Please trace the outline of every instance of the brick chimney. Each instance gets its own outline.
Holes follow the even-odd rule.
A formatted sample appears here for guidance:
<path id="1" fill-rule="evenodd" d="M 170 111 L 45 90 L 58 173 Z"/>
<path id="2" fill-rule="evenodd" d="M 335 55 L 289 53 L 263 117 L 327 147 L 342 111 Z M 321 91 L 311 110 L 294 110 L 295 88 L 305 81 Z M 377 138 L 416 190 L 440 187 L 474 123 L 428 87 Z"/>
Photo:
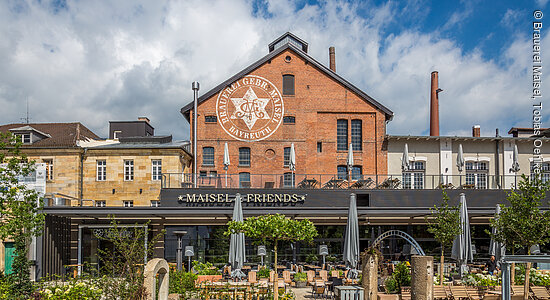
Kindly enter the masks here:
<path id="1" fill-rule="evenodd" d="M 149 124 L 150 124 L 150 119 L 149 121 L 148 117 L 142 116 L 143 117 L 138 117 L 138 121 L 144 121 Z"/>
<path id="2" fill-rule="evenodd" d="M 480 125 L 474 125 L 472 128 L 472 136 L 475 137 L 480 137 Z"/>
<path id="3" fill-rule="evenodd" d="M 434 70 L 431 74 L 431 86 L 430 109 L 430 136 L 440 136 L 439 129 L 439 113 L 438 94 L 442 91 L 438 86 L 438 72 Z"/>
<path id="4" fill-rule="evenodd" d="M 331 47 L 333 46 L 329 47 L 329 65 L 330 69 L 334 72 L 336 72 L 335 59 L 335 47 Z"/>

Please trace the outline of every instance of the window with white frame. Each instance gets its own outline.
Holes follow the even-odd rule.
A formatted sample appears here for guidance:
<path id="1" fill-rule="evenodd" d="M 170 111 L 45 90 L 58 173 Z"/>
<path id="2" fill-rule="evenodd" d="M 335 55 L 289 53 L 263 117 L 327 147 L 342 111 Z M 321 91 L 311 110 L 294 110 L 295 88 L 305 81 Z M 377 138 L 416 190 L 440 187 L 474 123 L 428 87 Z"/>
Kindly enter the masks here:
<path id="1" fill-rule="evenodd" d="M 124 180 L 127 181 L 133 181 L 134 179 L 134 161 L 132 160 L 124 160 Z"/>
<path id="2" fill-rule="evenodd" d="M 162 168 L 162 160 L 152 160 L 152 180 L 161 180 Z"/>
<path id="3" fill-rule="evenodd" d="M 97 160 L 96 163 L 96 180 L 99 181 L 105 181 L 106 179 L 106 160 Z"/>
<path id="4" fill-rule="evenodd" d="M 479 189 L 487 189 L 487 182 L 488 164 L 487 162 L 467 161 L 465 164 L 466 174 L 465 181 L 465 185 Z"/>
<path id="5" fill-rule="evenodd" d="M 424 189 L 425 175 L 425 161 L 415 161 L 410 163 L 410 169 L 402 173 L 402 184 L 404 189 Z"/>
<path id="6" fill-rule="evenodd" d="M 150 204 L 152 208 L 153 207 L 160 207 L 160 201 L 158 200 L 151 200 Z"/>
<path id="7" fill-rule="evenodd" d="M 23 144 L 31 144 L 31 133 L 21 133 L 19 134 L 15 134 L 15 136 L 19 138 Z"/>
<path id="8" fill-rule="evenodd" d="M 127 200 L 123 201 L 123 206 L 127 208 L 131 207 L 135 207 L 134 206 L 133 200 Z"/>
<path id="9" fill-rule="evenodd" d="M 104 200 L 98 200 L 100 201 L 96 201 L 95 204 L 96 207 L 106 207 L 106 201 Z"/>
<path id="10" fill-rule="evenodd" d="M 531 162 L 531 169 L 530 167 L 531 172 L 530 177 L 532 181 L 535 177 L 537 173 L 534 171 L 536 167 L 540 167 L 540 178 L 543 183 L 550 182 L 550 162 L 546 162 L 535 164 L 537 163 Z"/>
<path id="11" fill-rule="evenodd" d="M 44 163 L 46 164 L 46 180 L 51 181 L 52 181 L 54 177 L 53 174 L 54 168 L 53 163 L 53 159 L 44 159 L 43 162 Z"/>

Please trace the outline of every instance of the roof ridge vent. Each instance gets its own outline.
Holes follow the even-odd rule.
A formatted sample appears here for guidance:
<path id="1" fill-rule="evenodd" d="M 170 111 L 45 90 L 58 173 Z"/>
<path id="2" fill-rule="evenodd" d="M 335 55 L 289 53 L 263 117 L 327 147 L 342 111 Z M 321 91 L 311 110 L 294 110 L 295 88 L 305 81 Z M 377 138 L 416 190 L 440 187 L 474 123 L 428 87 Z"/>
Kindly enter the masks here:
<path id="1" fill-rule="evenodd" d="M 290 32 L 286 32 L 286 33 L 282 35 L 278 38 L 268 45 L 269 51 L 270 53 L 279 48 L 287 44 L 290 44 L 300 49 L 306 53 L 308 52 L 308 43 L 298 37 Z"/>

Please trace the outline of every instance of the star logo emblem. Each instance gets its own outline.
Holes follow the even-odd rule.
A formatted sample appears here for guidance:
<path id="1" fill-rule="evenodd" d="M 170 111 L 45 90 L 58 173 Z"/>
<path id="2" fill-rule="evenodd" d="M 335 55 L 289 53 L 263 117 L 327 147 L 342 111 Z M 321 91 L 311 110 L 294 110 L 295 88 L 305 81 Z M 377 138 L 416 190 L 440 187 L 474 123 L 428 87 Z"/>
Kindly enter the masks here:
<path id="1" fill-rule="evenodd" d="M 254 126 L 257 120 L 264 119 L 270 120 L 270 118 L 265 108 L 271 99 L 267 98 L 258 98 L 253 89 L 250 86 L 242 98 L 230 98 L 233 103 L 235 107 L 235 111 L 231 117 L 231 119 L 242 119 L 250 131 Z"/>

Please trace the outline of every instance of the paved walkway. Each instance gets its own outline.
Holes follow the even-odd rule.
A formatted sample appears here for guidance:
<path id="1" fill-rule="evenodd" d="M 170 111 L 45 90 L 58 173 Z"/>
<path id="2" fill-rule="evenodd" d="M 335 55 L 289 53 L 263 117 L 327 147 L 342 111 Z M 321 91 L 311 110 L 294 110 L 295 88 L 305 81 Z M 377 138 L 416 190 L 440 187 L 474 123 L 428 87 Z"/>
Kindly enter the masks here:
<path id="1" fill-rule="evenodd" d="M 303 288 L 299 288 L 293 287 L 292 290 L 295 294 L 296 298 L 296 300 L 310 299 L 314 299 L 314 297 L 312 294 L 312 288 L 310 286 Z M 318 297 L 320 299 L 324 299 L 319 297 Z M 326 299 L 328 298 L 323 298 Z"/>
<path id="2" fill-rule="evenodd" d="M 299 288 L 293 287 L 292 290 L 295 294 L 296 298 L 296 300 L 307 299 L 312 299 L 313 297 L 311 291 L 312 290 L 311 287 Z"/>

